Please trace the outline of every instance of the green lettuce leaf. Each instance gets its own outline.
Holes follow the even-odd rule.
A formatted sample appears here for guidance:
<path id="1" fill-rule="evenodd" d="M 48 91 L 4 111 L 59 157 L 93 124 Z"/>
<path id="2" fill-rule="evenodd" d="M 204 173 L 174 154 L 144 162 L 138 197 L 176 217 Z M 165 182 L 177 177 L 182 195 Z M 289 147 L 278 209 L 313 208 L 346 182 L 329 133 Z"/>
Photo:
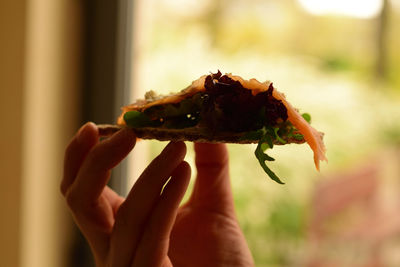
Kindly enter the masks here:
<path id="1" fill-rule="evenodd" d="M 161 123 L 160 122 L 151 120 L 147 115 L 141 112 L 137 111 L 129 111 L 124 114 L 124 121 L 126 122 L 127 126 L 134 128 L 149 127 L 153 127 L 157 126 Z"/>
<path id="2" fill-rule="evenodd" d="M 280 128 L 276 127 L 272 130 L 274 130 L 275 138 L 282 144 L 286 144 L 286 141 L 281 138 L 278 134 L 279 129 Z"/>
<path id="3" fill-rule="evenodd" d="M 266 161 L 274 161 L 275 159 L 271 157 L 264 152 L 266 149 L 274 147 L 273 146 L 273 141 L 271 137 L 271 133 L 273 138 L 274 136 L 275 138 L 275 133 L 273 129 L 269 129 L 268 129 L 264 127 L 262 130 L 264 134 L 260 140 L 255 151 L 255 155 L 259 162 L 261 166 L 266 173 L 271 179 L 280 184 L 284 184 L 276 174 L 266 165 Z"/>
<path id="4" fill-rule="evenodd" d="M 303 113 L 302 116 L 308 123 L 311 123 L 311 115 L 308 113 Z"/>

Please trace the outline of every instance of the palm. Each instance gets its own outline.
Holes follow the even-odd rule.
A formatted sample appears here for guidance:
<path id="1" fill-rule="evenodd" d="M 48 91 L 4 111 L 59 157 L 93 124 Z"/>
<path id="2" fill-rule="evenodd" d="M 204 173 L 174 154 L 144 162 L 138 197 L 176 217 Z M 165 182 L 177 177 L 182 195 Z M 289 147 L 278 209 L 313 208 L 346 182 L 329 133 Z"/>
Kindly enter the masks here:
<path id="1" fill-rule="evenodd" d="M 96 205 L 92 205 L 92 208 L 88 211 L 92 213 L 87 217 L 91 218 L 93 226 L 98 226 L 103 232 L 110 233 L 114 224 L 115 220 L 115 215 L 120 205 L 124 202 L 124 198 L 121 197 L 116 193 L 108 187 L 105 187 L 102 193 L 98 199 Z"/>
<path id="2" fill-rule="evenodd" d="M 224 214 L 208 210 L 203 210 L 200 208 L 195 208 L 188 206 L 184 206 L 179 211 L 171 236 L 171 240 L 169 254 L 175 266 L 210 266 L 211 263 L 220 263 L 220 266 L 234 266 L 235 263 L 244 262 L 245 256 L 240 253 L 247 250 L 245 240 L 235 219 Z"/>

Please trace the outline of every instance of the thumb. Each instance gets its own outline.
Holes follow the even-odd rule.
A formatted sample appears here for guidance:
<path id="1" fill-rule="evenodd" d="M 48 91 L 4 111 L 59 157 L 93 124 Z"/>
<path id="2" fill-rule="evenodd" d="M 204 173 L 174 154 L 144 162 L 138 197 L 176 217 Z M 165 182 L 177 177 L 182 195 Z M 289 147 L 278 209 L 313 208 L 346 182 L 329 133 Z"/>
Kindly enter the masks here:
<path id="1" fill-rule="evenodd" d="M 197 170 L 197 177 L 191 198 L 189 203 L 199 207 L 203 207 L 207 209 L 215 209 L 219 212 L 233 212 L 234 207 L 229 172 L 229 162 L 227 149 L 225 144 L 218 144 L 196 143 L 194 144 L 195 151 L 195 162 Z"/>

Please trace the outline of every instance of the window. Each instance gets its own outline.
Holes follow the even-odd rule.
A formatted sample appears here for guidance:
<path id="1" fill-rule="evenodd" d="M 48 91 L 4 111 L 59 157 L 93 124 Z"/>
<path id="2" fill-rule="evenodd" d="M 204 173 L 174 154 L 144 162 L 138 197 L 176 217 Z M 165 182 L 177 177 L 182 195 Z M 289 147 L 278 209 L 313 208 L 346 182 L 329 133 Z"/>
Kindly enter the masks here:
<path id="1" fill-rule="evenodd" d="M 277 159 L 271 166 L 287 184 L 283 187 L 270 181 L 262 171 L 253 155 L 255 145 L 229 145 L 232 180 L 238 216 L 258 265 L 263 266 L 289 266 L 298 264 L 307 258 L 307 227 L 311 195 L 316 186 L 328 172 L 337 172 L 356 161 L 360 161 L 383 146 L 382 128 L 399 133 L 399 128 L 376 114 L 391 114 L 398 119 L 399 111 L 394 112 L 398 102 L 382 97 L 377 104 L 369 89 L 372 85 L 387 92 L 398 92 L 400 80 L 392 74 L 400 65 L 400 61 L 395 48 L 400 42 L 394 29 L 399 16 L 399 8 L 391 4 L 393 17 L 389 20 L 386 16 L 389 1 L 370 1 L 359 3 L 359 8 L 350 9 L 339 1 L 325 1 L 326 6 L 316 6 L 318 1 L 212 0 L 182 0 L 149 1 L 136 1 L 135 18 L 133 88 L 135 98 L 143 96 L 144 91 L 152 90 L 164 94 L 182 89 L 202 75 L 219 70 L 261 80 L 272 80 L 277 88 L 284 92 L 289 100 L 302 111 L 311 113 L 314 127 L 325 132 L 325 142 L 328 148 L 329 165 L 323 164 L 321 173 L 316 172 L 313 165 L 311 151 L 307 145 L 275 147 L 271 153 Z M 160 152 L 164 144 L 157 141 L 145 141 L 143 145 L 148 147 L 147 163 Z M 187 159 L 193 166 L 193 151 L 189 148 Z M 314 8 L 322 8 L 321 15 L 315 15 Z"/>

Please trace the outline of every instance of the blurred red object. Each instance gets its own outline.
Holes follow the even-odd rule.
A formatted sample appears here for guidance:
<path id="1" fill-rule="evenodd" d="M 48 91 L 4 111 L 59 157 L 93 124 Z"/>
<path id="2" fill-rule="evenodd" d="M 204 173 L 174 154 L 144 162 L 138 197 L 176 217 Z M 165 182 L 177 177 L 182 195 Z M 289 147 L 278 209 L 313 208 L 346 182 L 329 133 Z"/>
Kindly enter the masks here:
<path id="1" fill-rule="evenodd" d="M 312 199 L 309 230 L 308 229 L 310 249 L 306 266 L 313 267 L 345 266 L 358 267 L 376 267 L 385 266 L 382 254 L 382 248 L 391 238 L 400 236 L 400 214 L 399 209 L 386 209 L 380 203 L 380 188 L 382 184 L 381 174 L 382 170 L 382 161 L 367 161 L 369 162 L 354 169 L 341 174 L 337 174 L 322 180 L 316 187 Z M 400 198 L 398 203 L 391 203 L 400 207 Z"/>

